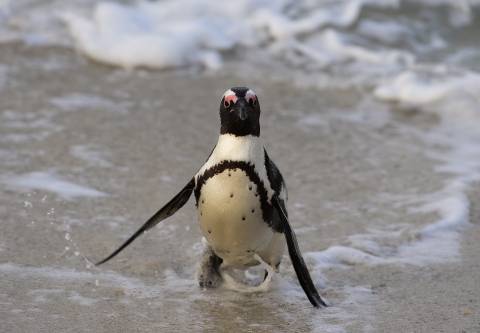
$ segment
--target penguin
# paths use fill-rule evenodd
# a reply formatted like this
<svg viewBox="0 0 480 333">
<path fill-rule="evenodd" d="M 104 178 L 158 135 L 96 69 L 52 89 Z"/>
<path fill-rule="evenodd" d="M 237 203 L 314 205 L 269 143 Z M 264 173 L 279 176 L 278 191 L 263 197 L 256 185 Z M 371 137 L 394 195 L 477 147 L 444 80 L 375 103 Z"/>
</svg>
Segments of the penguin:
<svg viewBox="0 0 480 333">
<path fill-rule="evenodd" d="M 312 280 L 299 248 L 295 234 L 289 222 L 286 206 L 287 190 L 283 176 L 266 151 L 260 136 L 260 104 L 256 93 L 248 87 L 234 87 L 227 90 L 222 97 L 219 110 L 220 118 L 220 134 L 217 143 L 204 164 L 179 193 L 149 219 L 113 253 L 96 264 L 98 266 L 112 259 L 139 236 L 176 212 L 187 202 L 193 193 L 195 198 L 199 224 L 206 245 L 200 263 L 198 282 L 201 287 L 212 288 L 219 286 L 226 277 L 221 273 L 224 268 L 246 268 L 263 263 L 266 267 L 265 280 L 273 272 L 277 272 L 286 246 L 299 282 L 311 304 L 316 308 L 328 306 L 319 294 Z"/>
</svg>

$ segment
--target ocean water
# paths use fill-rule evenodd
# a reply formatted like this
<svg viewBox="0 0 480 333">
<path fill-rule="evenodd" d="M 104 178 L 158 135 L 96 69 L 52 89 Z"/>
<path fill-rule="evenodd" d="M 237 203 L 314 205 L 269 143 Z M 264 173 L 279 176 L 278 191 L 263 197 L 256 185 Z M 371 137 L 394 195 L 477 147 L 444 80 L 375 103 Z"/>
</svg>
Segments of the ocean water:
<svg viewBox="0 0 480 333">
<path fill-rule="evenodd" d="M 280 331 L 375 332 L 375 309 L 380 301 L 371 284 L 354 279 L 360 270 L 381 267 L 425 267 L 459 261 L 463 236 L 470 226 L 470 190 L 480 177 L 480 1 L 430 0 L 267 1 L 247 0 L 228 2 L 197 0 L 131 2 L 0 0 L 0 214 L 4 232 L 0 237 L 0 315 L 9 329 L 24 319 L 22 330 L 32 329 L 37 321 L 42 331 L 72 329 L 79 332 L 95 325 L 99 330 L 184 331 L 189 330 Z M 289 212 L 315 282 L 332 306 L 319 314 L 311 309 L 298 285 L 288 258 L 267 292 L 252 295 L 223 289 L 209 293 L 198 289 L 194 278 L 201 245 L 192 204 L 136 242 L 109 266 L 93 267 L 91 263 L 114 248 L 176 191 L 201 164 L 215 142 L 217 97 L 228 87 L 239 82 L 254 85 L 262 103 L 265 140 L 286 177 L 290 195 Z"/>
</svg>

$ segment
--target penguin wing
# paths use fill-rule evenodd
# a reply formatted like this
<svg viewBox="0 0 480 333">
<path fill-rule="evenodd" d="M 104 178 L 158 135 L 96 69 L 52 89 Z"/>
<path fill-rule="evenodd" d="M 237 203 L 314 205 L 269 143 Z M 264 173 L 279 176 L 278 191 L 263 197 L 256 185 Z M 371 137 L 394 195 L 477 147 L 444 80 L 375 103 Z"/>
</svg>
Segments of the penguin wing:
<svg viewBox="0 0 480 333">
<path fill-rule="evenodd" d="M 279 216 L 284 234 L 286 239 L 289 255 L 298 279 L 306 295 L 311 303 L 315 307 L 328 306 L 320 296 L 311 278 L 307 267 L 304 261 L 297 243 L 296 236 L 289 223 L 285 208 L 284 201 L 275 195 L 272 199 L 273 206 Z"/>
<path fill-rule="evenodd" d="M 285 206 L 285 202 L 287 199 L 287 189 L 283 177 L 278 168 L 275 164 L 269 157 L 266 150 L 264 149 L 265 166 L 268 179 L 270 185 L 274 192 L 274 196 L 278 197 L 284 213 L 288 219 L 288 214 Z M 271 222 L 271 226 L 275 231 L 279 232 L 283 232 L 284 227 L 283 229 L 280 213 L 274 209 L 272 218 Z"/>
<path fill-rule="evenodd" d="M 119 253 L 139 236 L 144 232 L 152 228 L 160 222 L 168 217 L 172 215 L 182 207 L 188 201 L 195 186 L 195 182 L 193 177 L 188 184 L 173 198 L 150 218 L 128 239 L 116 250 L 106 258 L 96 263 L 97 266 L 102 264 L 108 261 L 114 257 Z"/>
<path fill-rule="evenodd" d="M 285 182 L 283 177 L 280 171 L 273 161 L 272 161 L 267 153 L 266 149 L 264 149 L 265 169 L 266 167 L 267 176 L 271 186 L 275 193 L 282 199 L 286 200 L 288 196 Z"/>
</svg>

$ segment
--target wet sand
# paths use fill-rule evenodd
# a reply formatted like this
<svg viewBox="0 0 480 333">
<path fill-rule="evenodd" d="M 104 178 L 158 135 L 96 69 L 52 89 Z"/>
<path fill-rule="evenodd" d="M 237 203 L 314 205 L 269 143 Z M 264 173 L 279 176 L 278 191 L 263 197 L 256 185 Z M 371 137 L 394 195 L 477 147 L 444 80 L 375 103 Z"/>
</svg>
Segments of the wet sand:
<svg viewBox="0 0 480 333">
<path fill-rule="evenodd" d="M 249 295 L 224 290 L 201 291 L 193 276 L 201 250 L 199 229 L 196 223 L 193 200 L 173 217 L 142 237 L 110 263 L 98 268 L 91 267 L 87 259 L 97 260 L 110 252 L 185 184 L 201 165 L 215 143 L 218 133 L 218 98 L 228 86 L 246 84 L 257 90 L 262 108 L 262 132 L 267 148 L 283 172 L 289 188 L 289 211 L 304 253 L 321 251 L 335 245 L 347 245 L 349 237 L 383 225 L 387 221 L 399 225 L 407 221 L 419 227 L 431 222 L 432 216 L 409 213 L 387 196 L 411 190 L 427 193 L 442 187 L 443 177 L 431 171 L 435 163 L 422 153 L 422 142 L 404 131 L 404 125 L 427 128 L 436 120 L 431 116 L 395 113 L 377 104 L 365 105 L 359 113 L 357 104 L 362 91 L 320 91 L 295 87 L 286 83 L 247 78 L 224 71 L 216 74 L 202 74 L 189 70 L 174 72 L 123 71 L 89 62 L 66 49 L 6 44 L 0 46 L 0 61 L 7 69 L 0 91 L 0 146 L 2 187 L 0 193 L 0 332 L 184 332 L 272 332 L 480 332 L 480 300 L 479 269 L 480 233 L 479 229 L 480 207 L 473 204 L 471 226 L 463 233 L 459 260 L 421 266 L 392 264 L 366 265 L 357 262 L 312 270 L 315 281 L 332 306 L 321 310 L 312 309 L 295 280 L 293 270 L 286 257 L 276 284 L 269 293 Z M 9 179 L 38 172 L 107 194 L 104 198 L 6 186 Z M 408 233 L 391 242 L 405 241 L 413 236 Z M 307 255 L 307 261 L 313 268 L 314 260 Z"/>
<path fill-rule="evenodd" d="M 461 248 L 461 260 L 458 262 L 420 267 L 383 267 L 370 272 L 364 272 L 364 278 L 371 283 L 380 300 L 376 308 L 377 322 L 374 326 L 374 331 L 385 332 L 480 332 L 480 283 L 478 279 L 480 272 L 480 260 L 478 259 L 480 234 L 480 205 L 473 200 L 472 209 L 470 218 L 472 223 L 462 235 Z M 470 193 L 470 198 L 478 198 L 480 192 L 477 186 L 477 190 Z"/>
</svg>

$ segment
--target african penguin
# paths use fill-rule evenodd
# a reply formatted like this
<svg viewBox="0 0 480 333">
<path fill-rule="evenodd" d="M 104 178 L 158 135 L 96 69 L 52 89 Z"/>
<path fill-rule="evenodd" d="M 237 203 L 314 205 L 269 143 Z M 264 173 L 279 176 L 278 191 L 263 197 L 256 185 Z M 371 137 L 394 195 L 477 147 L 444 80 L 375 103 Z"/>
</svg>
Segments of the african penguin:
<svg viewBox="0 0 480 333">
<path fill-rule="evenodd" d="M 298 246 L 295 235 L 289 223 L 286 209 L 287 191 L 282 175 L 267 153 L 260 137 L 260 104 L 254 91 L 246 87 L 235 87 L 225 91 L 220 104 L 220 135 L 216 145 L 205 163 L 183 189 L 153 216 L 119 248 L 96 265 L 103 264 L 115 256 L 140 235 L 174 213 L 186 203 L 193 192 L 195 197 L 200 228 L 206 242 L 206 247 L 200 264 L 199 283 L 201 287 L 215 287 L 222 282 L 221 270 L 226 267 L 243 268 L 263 263 L 277 271 L 283 255 L 286 243 L 295 272 L 302 287 L 314 307 L 327 306 L 315 288 Z"/>
</svg>

